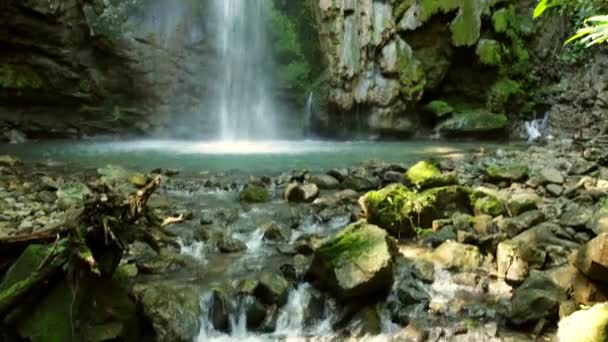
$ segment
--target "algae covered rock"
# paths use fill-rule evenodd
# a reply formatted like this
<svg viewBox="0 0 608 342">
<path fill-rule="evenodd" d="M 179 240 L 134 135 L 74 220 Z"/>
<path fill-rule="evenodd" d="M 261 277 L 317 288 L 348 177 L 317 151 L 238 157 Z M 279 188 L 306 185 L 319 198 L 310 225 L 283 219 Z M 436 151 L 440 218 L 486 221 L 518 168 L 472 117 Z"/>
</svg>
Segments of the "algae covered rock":
<svg viewBox="0 0 608 342">
<path fill-rule="evenodd" d="M 64 185 L 56 191 L 56 195 L 57 199 L 56 201 L 58 206 L 63 209 L 67 209 L 69 208 L 83 203 L 85 198 L 92 194 L 91 190 L 83 183 L 77 181 L 73 181 Z"/>
<path fill-rule="evenodd" d="M 319 285 L 327 288 L 338 298 L 344 300 L 356 298 L 364 298 L 368 296 L 388 291 L 393 283 L 394 258 L 397 252 L 394 240 L 388 235 L 386 231 L 376 226 L 360 221 L 344 228 L 324 243 L 316 250 L 309 273 L 317 281 Z"/>
<path fill-rule="evenodd" d="M 503 114 L 498 114 L 490 112 L 484 109 L 478 109 L 454 113 L 452 117 L 439 124 L 437 128 L 440 134 L 447 137 L 456 137 L 481 135 L 497 133 L 501 133 L 507 127 L 508 121 L 507 117 Z"/>
<path fill-rule="evenodd" d="M 608 303 L 597 304 L 586 310 L 579 310 L 564 318 L 558 324 L 557 338 L 558 342 L 569 342 L 573 341 L 580 342 L 603 342 L 608 341 Z"/>
<path fill-rule="evenodd" d="M 520 325 L 530 323 L 534 323 L 541 319 L 549 319 L 557 317 L 559 304 L 567 299 L 566 292 L 552 281 L 549 277 L 540 272 L 535 272 L 530 275 L 523 284 L 514 291 L 511 301 L 508 317 L 513 324 Z"/>
<path fill-rule="evenodd" d="M 480 62 L 486 65 L 495 66 L 499 65 L 502 60 L 502 48 L 501 44 L 497 41 L 492 39 L 480 39 L 477 45 L 476 53 L 479 58 Z"/>
<path fill-rule="evenodd" d="M 262 203 L 270 201 L 270 193 L 265 187 L 253 184 L 249 184 L 239 193 L 239 198 L 241 202 L 250 203 Z"/>
<path fill-rule="evenodd" d="M 454 108 L 448 103 L 444 101 L 438 100 L 434 100 L 424 106 L 424 109 L 429 112 L 434 114 L 438 117 L 443 117 L 448 115 L 454 112 Z"/>
<path fill-rule="evenodd" d="M 456 182 L 455 176 L 450 174 L 443 174 L 436 163 L 429 161 L 422 161 L 409 168 L 405 175 L 407 181 L 420 189 L 450 185 L 455 184 Z"/>
<path fill-rule="evenodd" d="M 457 268 L 464 271 L 470 271 L 479 268 L 483 262 L 483 256 L 477 247 L 472 245 L 464 244 L 449 240 L 443 243 L 433 251 L 430 257 L 431 260 L 445 268 Z"/>
<path fill-rule="evenodd" d="M 489 178 L 493 180 L 520 181 L 524 179 L 528 176 L 529 171 L 527 166 L 523 165 L 513 164 L 501 166 L 502 165 L 493 165 L 486 168 L 485 172 Z"/>
<path fill-rule="evenodd" d="M 419 193 L 411 190 L 400 184 L 392 184 L 382 189 L 367 193 L 360 201 L 369 222 L 385 229 L 392 235 L 398 237 L 412 237 L 416 235 L 416 228 L 430 228 L 434 220 L 451 217 L 455 212 L 471 213 L 471 207 L 468 188 L 458 186 L 447 186 L 429 189 Z"/>
</svg>

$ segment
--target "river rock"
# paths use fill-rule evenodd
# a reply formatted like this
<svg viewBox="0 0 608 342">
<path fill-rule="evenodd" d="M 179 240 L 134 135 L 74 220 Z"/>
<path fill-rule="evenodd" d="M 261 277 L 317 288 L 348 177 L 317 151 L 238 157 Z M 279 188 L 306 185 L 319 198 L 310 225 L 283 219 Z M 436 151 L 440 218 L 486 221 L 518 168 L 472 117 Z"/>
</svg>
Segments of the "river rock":
<svg viewBox="0 0 608 342">
<path fill-rule="evenodd" d="M 540 177 L 542 178 L 543 182 L 544 183 L 563 184 L 564 182 L 564 177 L 560 171 L 552 167 L 545 167 L 547 168 L 543 168 L 540 172 Z"/>
<path fill-rule="evenodd" d="M 317 175 L 313 175 L 310 180 L 310 182 L 315 184 L 321 189 L 325 189 L 329 190 L 338 188 L 340 184 L 340 181 L 334 177 L 330 175 L 326 174 L 321 174 Z"/>
<path fill-rule="evenodd" d="M 253 184 L 249 184 L 240 192 L 239 197 L 240 201 L 246 203 L 261 203 L 268 202 L 271 197 L 269 191 L 265 187 L 258 185 Z"/>
<path fill-rule="evenodd" d="M 318 198 L 313 201 L 312 205 L 315 210 L 320 211 L 324 209 L 346 204 L 356 203 L 359 196 L 357 192 L 353 190 L 347 189 L 330 194 L 324 195 Z"/>
<path fill-rule="evenodd" d="M 603 342 L 608 340 L 608 302 L 595 305 L 588 309 L 577 311 L 561 320 L 558 325 L 557 338 L 557 342 Z"/>
<path fill-rule="evenodd" d="M 385 229 L 393 236 L 403 238 L 412 237 L 416 235 L 415 227 L 430 228 L 434 220 L 451 217 L 456 212 L 468 213 L 472 212 L 468 189 L 460 186 L 448 186 L 429 189 L 417 194 L 401 184 L 392 184 L 378 191 L 369 192 L 358 201 L 368 221 Z"/>
<path fill-rule="evenodd" d="M 83 204 L 85 198 L 92 194 L 91 190 L 83 183 L 77 181 L 73 181 L 64 185 L 56 191 L 57 201 L 58 206 L 63 209 L 67 209 L 76 205 Z"/>
<path fill-rule="evenodd" d="M 580 247 L 577 253 L 574 265 L 588 277 L 592 279 L 603 283 L 608 284 L 608 233 L 602 233 L 586 244 Z"/>
<path fill-rule="evenodd" d="M 281 275 L 277 273 L 268 273 L 264 272 L 260 277 L 256 287 L 255 286 L 254 293 L 255 297 L 259 299 L 263 303 L 269 305 L 275 304 L 282 307 L 287 301 L 290 285 L 288 281 Z"/>
<path fill-rule="evenodd" d="M 278 223 L 274 222 L 269 222 L 257 228 L 264 232 L 263 239 L 273 241 L 284 241 L 288 240 L 291 234 L 290 229 Z"/>
<path fill-rule="evenodd" d="M 548 277 L 540 272 L 533 272 L 525 281 L 522 285 L 516 288 L 511 299 L 508 315 L 509 320 L 516 325 L 520 325 L 528 323 L 534 323 L 541 319 L 551 319 L 557 316 L 560 303 L 566 300 L 567 296 L 564 290 L 558 286 Z"/>
<path fill-rule="evenodd" d="M 144 315 L 151 324 L 156 336 L 156 341 L 162 342 L 191 341 L 197 336 L 200 326 L 200 321 L 202 314 L 202 309 L 199 303 L 200 299 L 201 291 L 197 286 L 185 284 L 171 283 L 158 283 L 137 285 L 133 291 L 141 306 Z"/>
<path fill-rule="evenodd" d="M 588 161 L 584 159 L 580 158 L 579 158 L 574 161 L 574 162 L 570 168 L 569 173 L 569 174 L 574 175 L 585 175 L 590 173 L 598 168 L 598 165 L 594 162 Z"/>
<path fill-rule="evenodd" d="M 419 189 L 427 189 L 427 188 L 444 186 L 456 184 L 456 179 L 454 175 L 450 174 L 443 174 L 439 168 L 437 163 L 430 161 L 422 161 L 409 168 L 405 175 L 406 180 L 411 184 L 415 186 Z"/>
<path fill-rule="evenodd" d="M 433 251 L 429 257 L 435 264 L 447 269 L 448 268 L 457 268 L 464 271 L 470 271 L 478 269 L 483 264 L 483 256 L 476 246 L 464 244 L 450 240 L 443 243 Z"/>
<path fill-rule="evenodd" d="M 497 228 L 502 232 L 506 233 L 510 239 L 511 238 L 514 237 L 523 231 L 543 222 L 545 219 L 545 215 L 541 211 L 537 210 L 531 210 L 524 213 L 515 217 L 510 218 L 496 219 Z"/>
<path fill-rule="evenodd" d="M 573 205 L 564 212 L 559 219 L 559 223 L 564 226 L 572 227 L 577 228 L 584 228 L 587 224 L 592 218 L 594 214 L 592 209 L 584 206 L 578 205 Z"/>
<path fill-rule="evenodd" d="M 309 273 L 317 281 L 320 286 L 327 288 L 337 297 L 342 300 L 357 298 L 363 298 L 389 290 L 393 282 L 393 275 L 394 259 L 397 252 L 394 240 L 388 235 L 386 231 L 376 226 L 360 221 L 344 228 L 324 243 L 316 250 Z"/>
<path fill-rule="evenodd" d="M 570 295 L 575 302 L 575 304 L 590 305 L 599 302 L 605 302 L 608 298 L 605 294 L 608 294 L 606 286 L 591 280 L 582 273 L 573 264 L 567 264 L 562 266 L 553 268 L 544 272 L 547 276 L 551 278 L 553 282 L 559 286 Z"/>
<path fill-rule="evenodd" d="M 418 303 L 423 302 L 427 302 L 430 300 L 430 296 L 429 292 L 421 282 L 414 279 L 403 279 L 399 284 L 397 288 L 397 297 L 402 305 L 409 305 Z"/>
<path fill-rule="evenodd" d="M 488 167 L 485 171 L 487 176 L 492 180 L 497 180 L 499 181 L 504 180 L 513 182 L 518 181 L 524 180 L 527 176 L 529 171 L 527 166 L 523 165 L 512 164 L 503 166 L 496 165 Z"/>
<path fill-rule="evenodd" d="M 0 155 L 0 166 L 11 168 L 14 168 L 18 166 L 22 166 L 23 162 L 19 159 L 13 156 L 7 155 Z"/>
<path fill-rule="evenodd" d="M 563 186 L 556 184 L 549 184 L 545 187 L 548 193 L 555 197 L 557 197 L 561 195 L 564 189 Z"/>
<path fill-rule="evenodd" d="M 526 211 L 531 210 L 538 209 L 542 202 L 542 198 L 535 193 L 526 191 L 518 191 L 510 195 L 508 199 L 507 204 L 508 209 L 511 215 L 518 215 Z"/>
<path fill-rule="evenodd" d="M 307 203 L 312 202 L 318 197 L 319 193 L 319 189 L 317 185 L 313 183 L 309 183 L 301 185 L 295 183 L 291 183 L 286 187 L 284 194 L 284 198 L 290 202 L 303 203 Z"/>
<path fill-rule="evenodd" d="M 236 239 L 229 237 L 224 237 L 224 238 L 219 241 L 218 240 L 217 246 L 220 252 L 225 253 L 236 253 L 241 252 L 247 249 L 247 245 L 243 242 L 237 239 Z"/>
<path fill-rule="evenodd" d="M 598 235 L 604 233 L 608 233 L 608 206 L 604 205 L 596 210 L 591 219 L 587 222 L 586 227 L 593 232 Z"/>
</svg>

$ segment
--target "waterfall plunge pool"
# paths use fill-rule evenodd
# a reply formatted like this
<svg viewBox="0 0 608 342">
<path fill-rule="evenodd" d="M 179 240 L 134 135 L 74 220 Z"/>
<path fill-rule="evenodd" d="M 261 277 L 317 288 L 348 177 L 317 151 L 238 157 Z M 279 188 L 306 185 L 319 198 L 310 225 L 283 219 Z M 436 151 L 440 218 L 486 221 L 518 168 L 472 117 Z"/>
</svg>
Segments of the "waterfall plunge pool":
<svg viewBox="0 0 608 342">
<path fill-rule="evenodd" d="M 436 158 L 449 157 L 456 158 L 501 148 L 514 148 L 518 145 L 508 145 L 491 142 L 464 142 L 417 140 L 402 142 L 379 142 L 361 141 L 339 142 L 312 140 L 291 141 L 287 140 L 257 141 L 198 141 L 176 140 L 133 140 L 129 141 L 54 141 L 32 142 L 16 145 L 0 145 L 0 154 L 9 154 L 17 156 L 27 162 L 43 162 L 75 168 L 96 168 L 109 164 L 118 164 L 129 168 L 146 171 L 158 168 L 167 168 L 178 169 L 184 174 L 195 175 L 204 171 L 218 172 L 239 171 L 255 175 L 272 174 L 298 169 L 320 171 L 351 166 L 369 160 L 380 160 L 386 162 L 410 162 L 431 157 Z"/>
</svg>

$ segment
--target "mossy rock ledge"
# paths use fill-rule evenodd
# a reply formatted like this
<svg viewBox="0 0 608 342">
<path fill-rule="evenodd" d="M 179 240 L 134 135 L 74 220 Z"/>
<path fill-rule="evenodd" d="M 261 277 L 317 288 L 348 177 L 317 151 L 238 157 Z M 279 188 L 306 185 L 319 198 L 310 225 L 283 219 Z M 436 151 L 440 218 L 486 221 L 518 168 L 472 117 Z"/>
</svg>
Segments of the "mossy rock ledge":
<svg viewBox="0 0 608 342">
<path fill-rule="evenodd" d="M 396 244 L 394 240 L 385 230 L 364 221 L 360 221 L 344 228 L 335 235 L 327 240 L 316 250 L 310 270 L 309 275 L 317 281 L 318 285 L 326 288 L 334 294 L 339 300 L 347 300 L 357 298 L 366 298 L 389 291 L 394 280 L 393 272 L 394 264 L 394 259 L 397 253 Z"/>
<path fill-rule="evenodd" d="M 420 189 L 442 186 L 453 185 L 457 183 L 455 176 L 452 174 L 443 174 L 436 163 L 431 161 L 420 161 L 409 169 L 405 174 L 406 182 L 415 186 Z"/>
</svg>

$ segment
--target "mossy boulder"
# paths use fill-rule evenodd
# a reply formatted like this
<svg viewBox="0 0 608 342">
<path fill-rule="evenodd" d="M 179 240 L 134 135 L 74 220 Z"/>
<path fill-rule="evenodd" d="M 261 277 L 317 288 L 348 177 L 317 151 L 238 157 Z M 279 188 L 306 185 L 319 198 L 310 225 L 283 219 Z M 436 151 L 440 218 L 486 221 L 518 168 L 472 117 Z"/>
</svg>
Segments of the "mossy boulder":
<svg viewBox="0 0 608 342">
<path fill-rule="evenodd" d="M 528 167 L 524 165 L 516 164 L 510 164 L 508 165 L 493 165 L 486 168 L 485 171 L 486 175 L 492 180 L 499 181 L 521 181 L 527 178 L 529 171 Z"/>
<path fill-rule="evenodd" d="M 503 112 L 507 109 L 508 105 L 513 99 L 513 98 L 524 94 L 522 86 L 520 82 L 507 78 L 501 78 L 492 85 L 487 94 L 486 106 L 489 110 L 497 112 Z"/>
<path fill-rule="evenodd" d="M 406 181 L 420 189 L 424 189 L 432 187 L 451 185 L 456 184 L 456 179 L 454 175 L 450 174 L 443 174 L 439 168 L 437 163 L 430 161 L 422 161 L 409 168 L 405 175 Z"/>
<path fill-rule="evenodd" d="M 588 309 L 577 311 L 563 319 L 559 322 L 558 327 L 557 338 L 558 342 L 568 342 L 572 341 L 583 342 L 603 342 L 608 341 L 608 302 L 595 305 Z"/>
<path fill-rule="evenodd" d="M 542 319 L 546 319 L 550 320 L 556 318 L 557 316 L 560 303 L 566 300 L 567 296 L 564 290 L 553 282 L 550 278 L 541 272 L 534 272 L 527 278 L 523 284 L 514 291 L 511 300 L 508 315 L 509 320 L 516 325 L 533 324 Z"/>
<path fill-rule="evenodd" d="M 43 87 L 44 83 L 38 72 L 29 66 L 25 65 L 4 64 L 0 64 L 0 89 L 4 88 L 21 90 L 28 89 L 38 89 Z"/>
<path fill-rule="evenodd" d="M 315 252 L 309 274 L 317 281 L 319 285 L 328 289 L 339 299 L 344 300 L 359 298 L 366 299 L 371 296 L 387 292 L 391 287 L 393 280 L 394 259 L 397 253 L 395 241 L 383 229 L 363 221 L 359 221 L 344 228 L 335 235 L 323 243 Z"/>
<path fill-rule="evenodd" d="M 369 222 L 377 225 L 387 230 L 391 235 L 402 238 L 413 237 L 417 235 L 416 228 L 430 228 L 434 220 L 451 217 L 456 212 L 471 213 L 471 206 L 468 189 L 460 186 L 447 186 L 429 189 L 419 193 L 411 190 L 400 184 L 392 184 L 380 190 L 367 193 L 360 201 Z"/>
<path fill-rule="evenodd" d="M 423 107 L 424 109 L 425 110 L 433 114 L 438 117 L 443 117 L 448 115 L 454 112 L 454 108 L 448 103 L 444 101 L 440 100 L 434 100 L 429 103 Z"/>
<path fill-rule="evenodd" d="M 474 201 L 474 211 L 476 215 L 481 215 L 486 214 L 494 217 L 502 215 L 506 213 L 506 206 L 501 200 L 496 197 L 492 196 L 486 196 L 478 198 Z"/>
<path fill-rule="evenodd" d="M 454 113 L 452 117 L 444 121 L 438 125 L 437 129 L 441 135 L 448 137 L 479 136 L 503 132 L 508 123 L 507 117 L 503 114 L 498 114 L 490 112 L 484 109 L 472 109 L 455 113 Z"/>
<path fill-rule="evenodd" d="M 475 270 L 481 266 L 483 262 L 483 256 L 477 247 L 472 245 L 464 244 L 450 240 L 443 243 L 432 252 L 429 258 L 435 264 L 447 269 L 450 268 L 456 268 L 465 271 L 470 271 Z"/>
<path fill-rule="evenodd" d="M 253 184 L 249 184 L 239 193 L 239 198 L 241 202 L 250 203 L 261 203 L 268 202 L 271 198 L 269 191 L 265 187 L 258 185 Z"/>
</svg>

